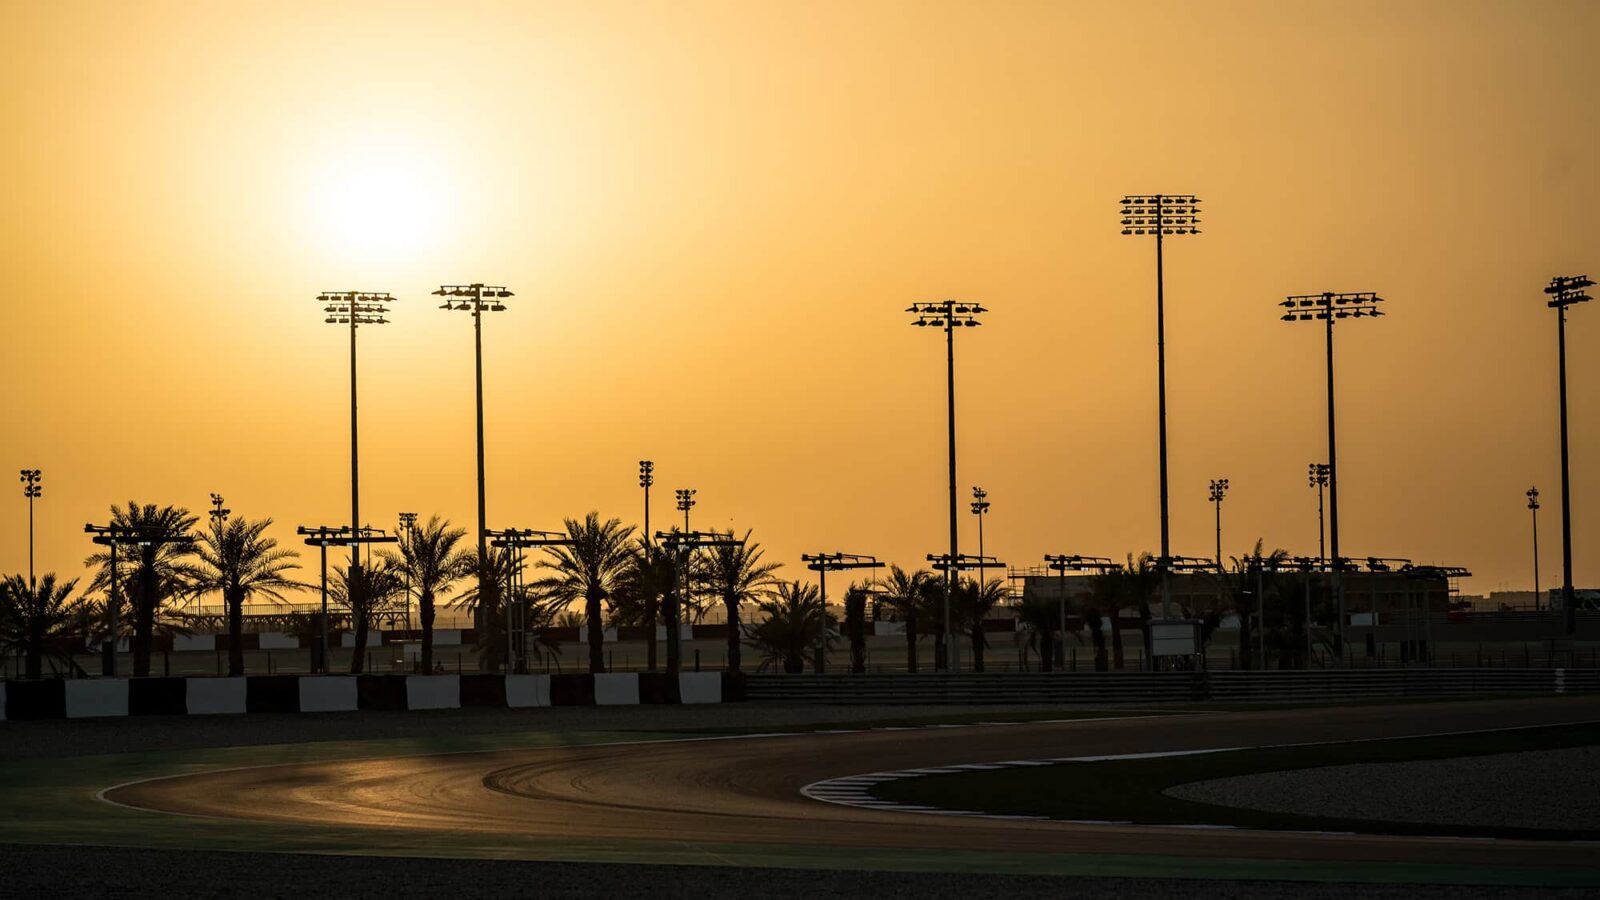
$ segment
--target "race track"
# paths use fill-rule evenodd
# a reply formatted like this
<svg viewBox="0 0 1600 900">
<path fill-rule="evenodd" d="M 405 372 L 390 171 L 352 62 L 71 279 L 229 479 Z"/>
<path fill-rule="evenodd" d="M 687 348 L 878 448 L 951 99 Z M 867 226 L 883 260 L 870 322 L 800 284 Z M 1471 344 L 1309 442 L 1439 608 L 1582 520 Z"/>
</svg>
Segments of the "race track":
<svg viewBox="0 0 1600 900">
<path fill-rule="evenodd" d="M 804 798 L 799 789 L 813 781 L 881 770 L 1080 755 L 1107 755 L 1431 734 L 1490 728 L 1600 720 L 1600 697 L 1547 698 L 1226 713 L 1087 721 L 686 740 L 257 767 L 145 781 L 106 790 L 110 802 L 156 811 L 244 820 L 490 835 L 511 834 L 606 840 L 674 840 L 688 843 L 893 848 L 1042 853 L 1063 852 L 1234 858 L 1594 867 L 1597 853 L 1593 844 L 1112 826 L 918 815 L 843 807 Z"/>
</svg>

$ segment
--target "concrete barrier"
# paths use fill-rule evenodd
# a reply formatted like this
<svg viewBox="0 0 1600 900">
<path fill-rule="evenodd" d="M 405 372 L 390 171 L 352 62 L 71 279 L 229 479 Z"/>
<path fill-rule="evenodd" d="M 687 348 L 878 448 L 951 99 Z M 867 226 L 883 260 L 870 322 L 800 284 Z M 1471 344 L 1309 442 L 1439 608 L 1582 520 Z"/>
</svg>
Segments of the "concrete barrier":
<svg viewBox="0 0 1600 900">
<path fill-rule="evenodd" d="M 301 712 L 355 711 L 358 707 L 357 682 L 355 678 L 339 676 L 304 676 L 299 679 L 299 707 Z"/>
<path fill-rule="evenodd" d="M 129 695 L 128 680 L 119 678 L 71 680 L 65 683 L 65 712 L 67 718 L 117 717 L 129 715 Z"/>
<path fill-rule="evenodd" d="M 602 639 L 603 643 L 615 643 L 618 639 L 618 633 L 616 628 L 604 629 L 602 633 Z M 579 626 L 577 642 L 587 645 L 588 637 L 588 630 L 587 626 Z"/>
<path fill-rule="evenodd" d="M 217 636 L 210 634 L 197 634 L 195 635 L 173 635 L 173 652 L 212 651 L 217 650 Z"/>
<path fill-rule="evenodd" d="M 505 687 L 505 706 L 512 708 L 547 707 L 551 706 L 551 677 L 547 675 L 508 675 L 504 677 Z"/>
<path fill-rule="evenodd" d="M 234 714 L 247 712 L 247 679 L 243 677 L 227 677 L 223 678 L 188 678 L 186 703 L 187 711 L 191 715 Z"/>
<path fill-rule="evenodd" d="M 434 631 L 434 646 L 460 646 L 463 642 L 463 632 L 459 629 L 443 629 Z"/>
<path fill-rule="evenodd" d="M 406 688 L 407 708 L 412 710 L 456 708 L 461 707 L 461 688 L 459 675 L 413 675 L 406 677 Z"/>
<path fill-rule="evenodd" d="M 596 705 L 639 705 L 640 699 L 638 677 L 632 673 L 602 673 L 594 675 L 594 700 Z"/>
<path fill-rule="evenodd" d="M 300 643 L 297 635 L 266 632 L 258 634 L 259 641 L 258 645 L 261 650 L 299 649 Z"/>
<path fill-rule="evenodd" d="M 685 672 L 679 674 L 679 685 L 680 703 L 687 704 L 721 703 L 722 698 L 722 672 Z"/>
</svg>

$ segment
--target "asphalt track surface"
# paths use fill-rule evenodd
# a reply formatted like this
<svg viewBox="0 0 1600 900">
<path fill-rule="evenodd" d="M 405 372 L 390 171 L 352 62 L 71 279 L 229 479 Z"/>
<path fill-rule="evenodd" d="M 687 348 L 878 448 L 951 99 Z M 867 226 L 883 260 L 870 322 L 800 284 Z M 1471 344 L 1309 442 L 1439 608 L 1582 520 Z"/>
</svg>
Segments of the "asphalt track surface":
<svg viewBox="0 0 1600 900">
<path fill-rule="evenodd" d="M 268 766 L 165 778 L 119 786 L 103 793 L 109 802 L 170 813 L 269 822 L 348 826 L 485 836 L 515 834 L 616 841 L 672 839 L 689 843 L 970 851 L 1021 853 L 1155 854 L 1180 857 L 1594 868 L 1600 851 L 1594 844 L 1169 828 L 928 816 L 830 805 L 801 796 L 800 788 L 815 781 L 875 771 L 1064 756 L 1111 755 L 1407 736 L 1600 720 L 1600 697 L 1561 697 L 1450 703 L 1260 711 L 1110 720 L 665 741 Z"/>
</svg>

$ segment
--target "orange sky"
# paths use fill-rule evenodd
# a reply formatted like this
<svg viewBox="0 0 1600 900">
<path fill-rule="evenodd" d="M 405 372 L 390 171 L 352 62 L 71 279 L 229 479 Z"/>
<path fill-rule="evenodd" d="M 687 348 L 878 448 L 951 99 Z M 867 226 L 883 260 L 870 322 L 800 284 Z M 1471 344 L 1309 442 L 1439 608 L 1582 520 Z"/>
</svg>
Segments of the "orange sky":
<svg viewBox="0 0 1600 900">
<path fill-rule="evenodd" d="M 1325 455 L 1320 334 L 1276 321 L 1274 303 L 1288 293 L 1374 289 L 1389 298 L 1389 318 L 1345 326 L 1339 339 L 1343 549 L 1470 567 L 1469 592 L 1531 586 L 1526 487 L 1544 490 L 1542 579 L 1557 585 L 1560 565 L 1553 316 L 1539 291 L 1552 274 L 1597 272 L 1599 5 L 1585 2 L 1229 3 L 8 3 L 0 45 L 0 246 L 4 464 L 44 469 L 38 569 L 77 573 L 90 546 L 80 528 L 128 498 L 201 508 L 216 490 L 237 514 L 275 516 L 287 541 L 294 525 L 347 518 L 346 345 L 314 300 L 322 289 L 391 290 L 395 324 L 363 331 L 363 513 L 383 526 L 402 508 L 474 521 L 471 322 L 427 294 L 442 282 L 490 281 L 518 291 L 512 308 L 485 323 L 491 526 L 550 527 L 592 509 L 638 521 L 637 460 L 657 460 L 656 523 L 667 521 L 673 487 L 697 487 L 696 527 L 749 527 L 794 574 L 801 551 L 845 550 L 913 564 L 945 545 L 943 346 L 934 332 L 907 327 L 909 302 L 949 296 L 980 300 L 994 311 L 957 345 L 964 541 L 975 550 L 967 488 L 989 489 L 988 549 L 1011 565 L 1035 565 L 1046 551 L 1114 555 L 1156 547 L 1153 246 L 1118 234 L 1117 199 L 1126 192 L 1193 192 L 1206 200 L 1205 234 L 1170 244 L 1168 313 L 1174 553 L 1212 553 L 1208 478 L 1228 476 L 1224 547 L 1233 554 L 1259 535 L 1298 554 L 1316 552 L 1315 502 L 1304 469 Z M 1600 584 L 1600 326 L 1599 303 L 1574 310 L 1569 334 L 1578 584 Z M 25 569 L 26 510 L 19 486 L 0 525 L 0 571 Z"/>
</svg>

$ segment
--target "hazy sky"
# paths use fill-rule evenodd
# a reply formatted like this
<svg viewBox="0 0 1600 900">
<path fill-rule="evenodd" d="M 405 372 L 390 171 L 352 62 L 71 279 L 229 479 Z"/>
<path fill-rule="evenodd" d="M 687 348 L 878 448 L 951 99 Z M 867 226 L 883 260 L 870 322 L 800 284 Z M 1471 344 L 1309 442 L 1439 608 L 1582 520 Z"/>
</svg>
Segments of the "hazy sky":
<svg viewBox="0 0 1600 900">
<path fill-rule="evenodd" d="M 935 331 L 908 327 L 907 304 L 946 296 L 981 301 L 993 311 L 957 345 L 963 549 L 976 549 L 969 486 L 988 488 L 987 549 L 1011 565 L 1035 565 L 1046 551 L 1119 555 L 1157 547 L 1154 250 L 1150 239 L 1120 236 L 1117 201 L 1125 192 L 1191 192 L 1205 199 L 1205 234 L 1171 241 L 1167 257 L 1173 552 L 1209 556 L 1214 542 L 1207 479 L 1228 476 L 1224 549 L 1235 554 L 1258 536 L 1298 554 L 1316 552 L 1315 497 L 1304 472 L 1325 456 L 1321 333 L 1278 321 L 1275 303 L 1290 293 L 1377 290 L 1390 317 L 1349 323 L 1338 333 L 1343 549 L 1470 567 L 1469 592 L 1532 586 L 1526 487 L 1544 491 L 1542 579 L 1557 585 L 1560 572 L 1555 320 L 1540 291 L 1552 275 L 1599 271 L 1599 4 L 1590 2 L 936 3 L 97 3 L 0 1 L 0 165 L 2 462 L 43 469 L 38 568 L 76 573 L 91 547 L 80 529 L 126 499 L 203 507 L 216 490 L 237 514 L 275 517 L 278 533 L 348 518 L 347 343 L 314 299 L 324 289 L 388 290 L 399 296 L 391 325 L 362 330 L 363 518 L 389 528 L 402 508 L 474 522 L 471 317 L 437 309 L 435 286 L 476 280 L 509 285 L 519 296 L 485 323 L 490 525 L 548 528 L 591 509 L 638 521 L 637 460 L 657 461 L 654 524 L 668 523 L 674 487 L 698 488 L 694 526 L 749 528 L 794 575 L 799 552 L 845 550 L 912 564 L 945 545 L 944 346 Z M 1574 310 L 1569 325 L 1574 517 L 1580 587 L 1600 582 L 1600 301 Z M 26 509 L 19 484 L 0 522 L 0 571 L 26 569 Z"/>
</svg>

